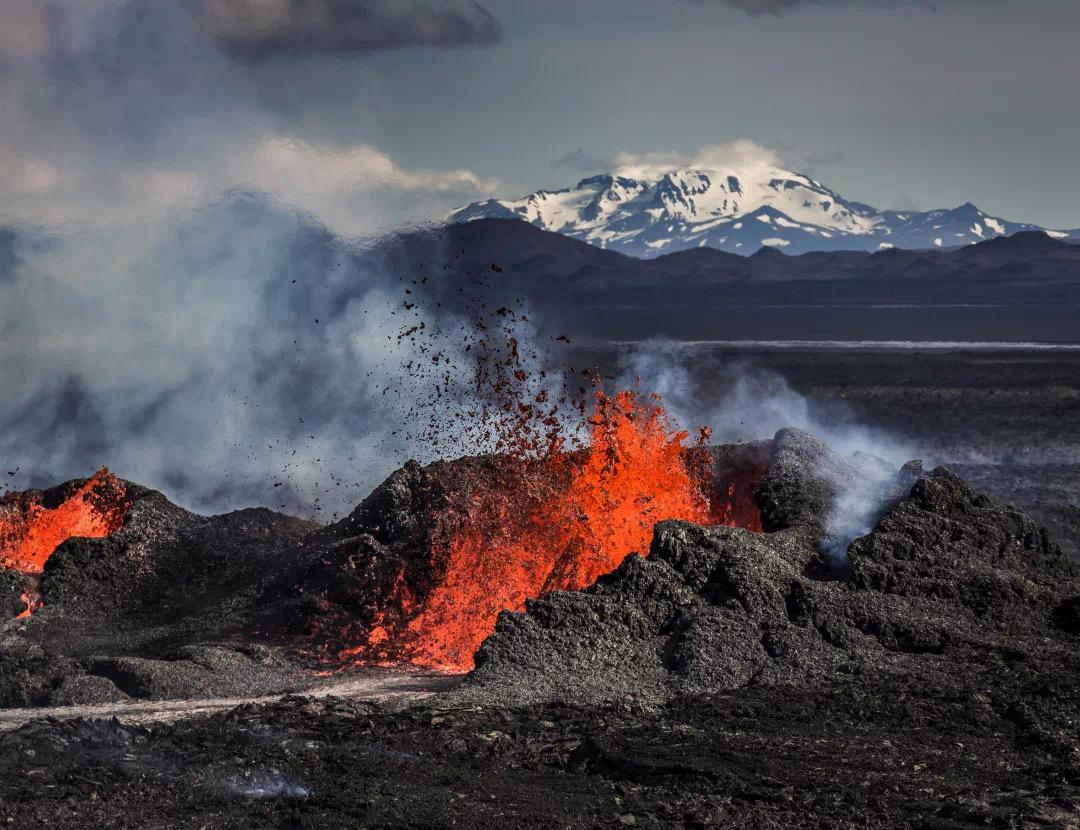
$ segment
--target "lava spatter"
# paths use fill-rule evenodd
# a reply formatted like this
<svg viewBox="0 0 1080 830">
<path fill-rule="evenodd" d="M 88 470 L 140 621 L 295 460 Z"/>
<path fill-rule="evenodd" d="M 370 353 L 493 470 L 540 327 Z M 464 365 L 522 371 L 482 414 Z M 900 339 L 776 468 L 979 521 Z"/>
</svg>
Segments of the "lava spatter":
<svg viewBox="0 0 1080 830">
<path fill-rule="evenodd" d="M 712 504 L 708 471 L 699 452 L 685 446 L 687 434 L 674 428 L 658 397 L 626 391 L 610 397 L 597 392 L 587 447 L 569 452 L 557 446 L 539 457 L 507 457 L 472 483 L 468 496 L 451 510 L 433 537 L 429 574 L 423 585 L 412 584 L 404 568 L 362 644 L 346 650 L 341 657 L 368 663 L 403 663 L 454 672 L 472 669 L 474 652 L 491 631 L 500 612 L 524 610 L 526 600 L 561 590 L 579 590 L 612 570 L 631 552 L 647 554 L 655 522 L 673 518 L 705 524 L 736 520 L 733 506 Z"/>
<path fill-rule="evenodd" d="M 637 390 L 606 394 L 603 377 L 590 368 L 554 367 L 523 303 L 489 304 L 480 297 L 468 303 L 460 329 L 424 325 L 412 288 L 407 290 L 412 318 L 398 336 L 431 360 L 410 360 L 403 364 L 403 376 L 436 390 L 428 402 L 402 414 L 407 444 L 434 458 L 452 451 L 478 460 L 459 468 L 470 472 L 446 486 L 446 500 L 428 521 L 430 534 L 412 543 L 416 553 L 371 564 L 380 577 L 355 591 L 364 601 L 355 603 L 348 586 L 358 578 L 351 564 L 338 576 L 346 585 L 329 591 L 345 598 L 344 605 L 321 605 L 311 633 L 345 664 L 410 665 L 451 672 L 471 670 L 476 649 L 491 632 L 501 611 L 523 611 L 526 601 L 555 591 L 582 589 L 616 568 L 629 553 L 647 554 L 656 522 L 676 518 L 702 524 L 730 524 L 760 530 L 752 482 L 718 482 L 704 429 L 695 447 L 665 411 L 660 397 Z"/>
</svg>

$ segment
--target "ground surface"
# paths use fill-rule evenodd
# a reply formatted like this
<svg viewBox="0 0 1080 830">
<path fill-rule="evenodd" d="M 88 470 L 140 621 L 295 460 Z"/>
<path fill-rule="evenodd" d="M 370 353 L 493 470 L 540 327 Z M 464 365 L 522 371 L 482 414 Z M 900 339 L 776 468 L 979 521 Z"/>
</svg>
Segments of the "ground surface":
<svg viewBox="0 0 1080 830">
<path fill-rule="evenodd" d="M 280 694 L 260 697 L 135 701 L 89 705 L 0 709 L 0 733 L 15 730 L 34 720 L 48 718 L 63 721 L 82 719 L 114 719 L 124 724 L 165 723 L 214 713 L 244 705 L 261 705 L 278 702 L 289 695 Z M 459 684 L 460 678 L 450 675 L 438 675 L 377 669 L 358 669 L 329 678 L 311 678 L 294 692 L 313 699 L 336 697 L 377 702 L 387 701 L 405 705 L 454 688 Z"/>
<path fill-rule="evenodd" d="M 0 820 L 18 826 L 178 828 L 223 827 L 710 827 L 1075 827 L 1080 800 L 1076 768 L 1055 731 L 1080 713 L 1073 683 L 1043 689 L 1046 679 L 1021 665 L 1007 677 L 972 677 L 966 685 L 942 690 L 911 680 L 848 678 L 815 690 L 757 687 L 642 713 L 634 705 L 598 710 L 556 705 L 526 709 L 441 707 L 425 704 L 401 712 L 337 699 L 296 699 L 150 728 L 121 726 L 113 722 L 35 722 L 0 739 Z"/>
<path fill-rule="evenodd" d="M 30 719 L 27 711 L 8 711 L 0 739 L 0 823 L 16 827 L 597 827 L 1079 827 L 1080 819 L 1080 603 L 1028 557 L 978 534 L 996 523 L 929 500 L 923 508 L 942 517 L 909 558 L 902 545 L 866 549 L 862 591 L 882 607 L 848 603 L 840 584 L 799 571 L 800 590 L 755 611 L 764 583 L 739 564 L 753 561 L 735 533 L 719 533 L 727 576 L 697 604 L 707 618 L 720 609 L 729 621 L 758 620 L 794 636 L 786 650 L 767 646 L 775 683 L 756 673 L 721 691 L 668 698 L 624 687 L 621 699 L 586 705 L 570 700 L 522 705 L 488 687 L 479 699 L 452 687 L 417 702 L 436 682 L 384 674 L 372 679 L 326 680 L 318 699 L 289 697 L 231 707 L 233 700 L 124 704 L 54 713 L 53 719 Z M 805 395 L 845 402 L 860 418 L 920 445 L 934 462 L 946 462 L 981 490 L 1027 509 L 1075 554 L 1080 532 L 1080 354 L 734 350 L 713 346 L 696 361 L 703 378 L 718 378 L 723 364 L 737 359 L 780 372 Z M 965 534 L 989 564 L 952 585 L 946 566 Z M 610 614 L 576 637 L 578 657 L 604 653 L 620 622 Z M 925 525 L 901 513 L 890 535 L 919 537 Z M 1034 551 L 1042 542 L 1020 525 L 1016 539 Z M 910 604 L 910 626 L 897 627 L 895 612 Z M 776 570 L 774 592 L 790 580 Z"/>
</svg>

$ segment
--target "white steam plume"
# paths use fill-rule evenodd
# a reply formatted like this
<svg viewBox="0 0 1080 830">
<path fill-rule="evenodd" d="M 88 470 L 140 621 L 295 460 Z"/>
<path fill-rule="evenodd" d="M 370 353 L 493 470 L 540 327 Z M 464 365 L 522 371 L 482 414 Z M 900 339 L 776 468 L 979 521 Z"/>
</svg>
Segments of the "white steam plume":
<svg viewBox="0 0 1080 830">
<path fill-rule="evenodd" d="M 138 231 L 44 240 L 40 251 L 21 258 L 12 279 L 0 281 L 0 375 L 6 382 L 0 405 L 0 458 L 9 486 L 39 486 L 82 475 L 106 464 L 122 476 L 159 489 L 202 512 L 256 504 L 324 515 L 351 509 L 379 480 L 409 457 L 484 451 L 484 418 L 476 418 L 470 430 L 451 413 L 484 410 L 463 333 L 472 330 L 452 280 L 441 271 L 447 255 L 440 234 L 412 235 L 407 252 L 389 245 L 362 250 L 303 215 L 251 194 L 232 194 L 223 201 Z M 447 417 L 440 425 L 438 448 L 417 440 L 415 427 L 425 413 L 432 417 L 435 398 Z M 423 326 L 415 337 L 398 337 L 403 330 Z"/>
<path fill-rule="evenodd" d="M 424 447 L 411 445 L 401 428 L 406 412 L 432 399 L 431 377 L 402 379 L 401 366 L 438 350 L 462 381 L 449 390 L 451 399 L 466 400 L 469 359 L 455 333 L 462 311 L 433 287 L 448 257 L 435 234 L 409 252 L 363 250 L 350 240 L 444 211 L 495 187 L 468 170 L 411 170 L 369 144 L 379 106 L 378 77 L 357 55 L 384 48 L 482 46 L 498 37 L 498 25 L 487 12 L 451 2 L 401 10 L 390 3 L 308 3 L 332 16 L 313 29 L 310 15 L 287 16 L 266 30 L 253 15 L 267 4 L 116 0 L 12 0 L 0 10 L 0 190 L 0 478 L 0 489 L 48 485 L 108 465 L 120 475 L 163 490 L 186 506 L 208 511 L 255 504 L 326 515 L 353 507 L 386 472 Z M 433 302 L 407 310 L 404 286 L 430 275 Z M 400 329 L 426 322 L 426 342 L 396 338 Z M 332 85 L 320 56 L 336 55 Z"/>
<path fill-rule="evenodd" d="M 711 426 L 715 443 L 729 443 L 772 438 L 779 429 L 792 426 L 820 438 L 849 461 L 859 473 L 856 481 L 831 481 L 838 495 L 826 522 L 826 538 L 822 543 L 822 553 L 836 561 L 845 559 L 847 546 L 853 539 L 870 531 L 877 519 L 887 495 L 894 490 L 898 468 L 920 455 L 918 449 L 883 430 L 862 423 L 847 405 L 833 401 L 814 401 L 794 389 L 777 373 L 742 362 L 709 369 L 709 384 L 722 391 L 714 403 L 703 402 L 709 397 L 700 386 L 701 371 L 691 372 L 689 347 L 665 339 L 645 342 L 622 357 L 619 386 L 640 382 L 643 389 L 656 389 L 664 398 L 666 408 L 682 427 Z"/>
</svg>

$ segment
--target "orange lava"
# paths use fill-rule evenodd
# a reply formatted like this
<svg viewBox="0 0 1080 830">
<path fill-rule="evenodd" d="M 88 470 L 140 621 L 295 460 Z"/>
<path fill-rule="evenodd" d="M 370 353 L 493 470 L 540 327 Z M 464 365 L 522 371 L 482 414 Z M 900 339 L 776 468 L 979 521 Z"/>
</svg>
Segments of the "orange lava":
<svg viewBox="0 0 1080 830">
<path fill-rule="evenodd" d="M 580 590 L 616 568 L 631 551 L 647 555 L 656 521 L 678 519 L 704 524 L 747 524 L 730 498 L 720 505 L 710 503 L 706 463 L 695 464 L 697 450 L 688 452 L 685 432 L 675 431 L 658 398 L 624 392 L 611 398 L 597 393 L 589 445 L 584 451 L 569 453 L 556 446 L 540 458 L 514 458 L 475 481 L 468 500 L 444 526 L 432 551 L 431 576 L 423 586 L 409 586 L 402 571 L 384 610 L 378 614 L 364 644 L 347 650 L 341 656 L 369 663 L 403 663 L 455 673 L 472 669 L 477 647 L 492 631 L 501 610 L 523 611 L 526 600 L 558 590 Z"/>
<path fill-rule="evenodd" d="M 709 524 L 738 527 L 757 533 L 763 533 L 762 517 L 755 500 L 755 490 L 759 477 L 750 476 L 740 480 L 732 480 L 722 487 L 719 496 L 714 495 L 712 499 L 712 509 Z"/>
<path fill-rule="evenodd" d="M 0 499 L 0 567 L 17 570 L 29 574 L 41 574 L 46 562 L 58 545 L 71 537 L 104 537 L 122 528 L 130 502 L 124 484 L 107 469 L 103 468 L 58 505 L 44 505 L 42 494 L 10 494 Z M 25 614 L 32 610 L 29 603 Z"/>
<path fill-rule="evenodd" d="M 21 594 L 20 600 L 25 604 L 24 610 L 17 615 L 15 619 L 24 619 L 29 618 L 32 614 L 41 604 L 40 598 L 36 594 L 29 591 L 26 591 Z"/>
</svg>

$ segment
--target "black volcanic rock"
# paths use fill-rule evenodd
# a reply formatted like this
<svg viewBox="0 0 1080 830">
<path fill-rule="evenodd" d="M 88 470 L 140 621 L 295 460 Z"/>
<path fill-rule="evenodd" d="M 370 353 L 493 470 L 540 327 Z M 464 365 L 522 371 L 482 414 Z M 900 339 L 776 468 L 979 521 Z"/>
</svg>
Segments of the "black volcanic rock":
<svg viewBox="0 0 1080 830">
<path fill-rule="evenodd" d="M 49 639 L 66 617 L 76 617 L 108 628 L 138 622 L 137 630 L 157 629 L 159 638 L 169 640 L 169 628 L 211 636 L 226 636 L 235 629 L 236 618 L 248 615 L 262 587 L 275 579 L 298 542 L 315 530 L 317 525 L 260 508 L 209 517 L 198 516 L 174 505 L 161 494 L 141 488 L 121 530 L 105 538 L 73 538 L 59 546 L 46 563 L 40 584 L 44 611 L 35 617 L 35 633 Z M 56 638 L 69 643 L 75 638 L 61 634 Z"/>
<path fill-rule="evenodd" d="M 771 441 L 709 448 L 721 491 L 733 483 L 759 507 L 764 533 L 667 521 L 658 523 L 648 558 L 632 556 L 584 592 L 559 592 L 528 602 L 526 614 L 502 613 L 495 632 L 482 646 L 465 695 L 477 699 L 614 701 L 628 695 L 653 705 L 684 695 L 714 694 L 750 683 L 803 684 L 864 671 L 948 677 L 985 649 L 998 656 L 1022 652 L 1054 660 L 1080 627 L 1078 574 L 1043 531 L 1022 513 L 981 496 L 944 469 L 925 475 L 916 465 L 882 478 L 879 461 L 842 456 L 805 432 L 781 430 Z M 412 462 L 392 475 L 346 519 L 324 528 L 259 509 L 203 518 L 178 508 L 158 493 L 138 488 L 123 528 L 105 539 L 69 539 L 50 557 L 39 585 L 44 604 L 29 621 L 10 625 L 0 644 L 0 706 L 266 692 L 293 687 L 303 678 L 277 648 L 254 648 L 259 642 L 337 650 L 360 643 L 402 583 L 415 598 L 446 577 L 431 549 L 435 532 L 455 517 L 478 483 L 509 487 L 521 470 L 496 455 L 420 466 Z M 831 566 L 822 546 L 843 493 L 869 491 L 880 517 L 872 531 L 850 544 L 846 570 Z"/>
<path fill-rule="evenodd" d="M 180 648 L 168 660 L 126 656 L 88 658 L 82 663 L 97 685 L 103 678 L 120 691 L 119 698 L 128 697 L 140 699 L 176 699 L 225 696 L 236 694 L 239 689 L 246 695 L 257 696 L 281 691 L 284 677 L 295 683 L 302 683 L 293 666 L 288 665 L 269 648 L 258 646 L 239 648 L 191 645 Z M 86 693 L 88 689 L 80 688 L 80 692 Z"/>
<path fill-rule="evenodd" d="M 293 589 L 291 603 L 266 615 L 267 624 L 284 617 L 292 634 L 312 634 L 323 648 L 333 653 L 362 641 L 376 617 L 384 609 L 399 577 L 421 594 L 433 583 L 432 543 L 441 521 L 448 516 L 456 499 L 466 503 L 477 481 L 514 475 L 504 458 L 463 458 L 453 462 L 436 462 L 424 468 L 413 460 L 389 476 L 349 516 L 316 532 L 303 541 L 304 556 L 268 590 L 267 603 L 285 587 Z"/>
<path fill-rule="evenodd" d="M 1044 625 L 1049 612 L 1060 600 L 1062 588 L 1076 578 L 1077 566 L 1066 559 L 1045 530 L 1020 511 L 977 494 L 951 472 L 941 469 L 915 483 L 909 496 L 884 515 L 872 533 L 853 542 L 848 552 L 852 567 L 851 584 L 855 589 L 944 601 L 967 610 L 989 623 L 1016 625 L 1029 621 L 1031 614 L 1042 615 Z"/>
<path fill-rule="evenodd" d="M 0 638 L 0 708 L 50 705 L 55 702 L 85 702 L 78 700 L 73 700 L 60 693 L 61 689 L 71 689 L 76 682 L 86 674 L 76 661 L 45 649 L 41 645 L 18 638 Z"/>
<path fill-rule="evenodd" d="M 38 585 L 42 604 L 28 621 L 10 624 L 0 638 L 0 706 L 89 703 L 133 697 L 161 697 L 259 693 L 290 688 L 298 682 L 297 667 L 284 665 L 275 655 L 250 650 L 253 622 L 262 591 L 291 563 L 298 543 L 318 526 L 261 508 L 204 518 L 177 507 L 159 493 L 125 481 L 131 501 L 122 529 L 104 538 L 72 538 L 59 545 L 47 561 Z M 0 572 L 0 587 L 12 581 L 11 572 Z M 72 488 L 53 488 L 62 495 Z"/>
<path fill-rule="evenodd" d="M 525 614 L 501 614 L 495 633 L 483 644 L 464 696 L 477 701 L 509 696 L 531 702 L 558 700 L 600 703 L 630 698 L 653 706 L 680 696 L 732 691 L 748 684 L 806 685 L 845 675 L 915 675 L 949 684 L 975 670 L 1004 669 L 1019 653 L 1044 666 L 1070 659 L 1075 650 L 1080 588 L 1080 566 L 1067 560 L 1042 530 L 1020 512 L 976 494 L 947 470 L 936 470 L 918 480 L 907 495 L 887 510 L 873 531 L 849 546 L 851 577 L 843 580 L 820 568 L 819 552 L 812 542 L 822 493 L 811 493 L 783 516 L 788 528 L 761 535 L 737 529 L 664 522 L 658 525 L 648 559 L 629 557 L 617 571 L 583 592 L 558 593 L 528 603 Z M 782 459 L 780 483 L 797 468 Z M 789 452 L 778 436 L 781 457 Z"/>
<path fill-rule="evenodd" d="M 508 695 L 519 701 L 572 700 L 580 702 L 618 701 L 627 698 L 654 704 L 680 693 L 741 687 L 762 670 L 769 659 L 762 646 L 762 622 L 785 619 L 785 590 L 818 555 L 814 549 L 799 544 L 793 531 L 782 531 L 779 539 L 730 528 L 704 528 L 680 522 L 662 522 L 657 528 L 648 559 L 632 555 L 613 573 L 582 592 L 555 592 L 545 599 L 529 601 L 525 614 L 501 614 L 495 632 L 482 644 L 465 696 L 486 699 L 491 695 Z"/>
<path fill-rule="evenodd" d="M 164 820 L 191 827 L 302 824 L 340 826 L 597 827 L 1073 827 L 1080 798 L 1080 641 L 1080 573 L 1025 515 L 977 493 L 945 469 L 923 474 L 914 464 L 901 471 L 904 493 L 882 492 L 884 513 L 870 533 L 850 544 L 847 575 L 823 569 L 815 541 L 844 472 L 863 469 L 802 433 L 790 432 L 762 444 L 711 448 L 721 467 L 758 475 L 765 459 L 774 528 L 770 534 L 668 521 L 658 524 L 649 558 L 633 556 L 591 588 L 531 602 L 525 614 L 503 614 L 465 685 L 404 709 L 362 700 L 298 697 L 150 726 L 107 720 L 39 718 L 0 734 L 0 808 L 17 826 L 152 826 Z M 171 654 L 64 657 L 24 639 L 0 647 L 0 701 L 71 703 L 219 694 L 244 675 L 248 689 L 279 688 L 273 651 L 247 645 L 180 646 Z M 345 521 L 306 536 L 293 550 L 299 572 L 331 574 L 350 564 L 362 573 L 364 549 L 399 564 L 415 556 L 443 494 L 492 462 L 490 458 L 400 469 Z M 161 562 L 172 540 L 271 527 L 277 519 L 256 515 L 196 521 L 150 500 L 134 519 L 176 520 L 161 536 L 131 535 Z"/>
<path fill-rule="evenodd" d="M 13 618 L 25 609 L 25 603 L 22 598 L 25 587 L 24 579 L 18 572 L 0 569 L 0 620 L 5 620 Z"/>
<path fill-rule="evenodd" d="M 782 429 L 774 437 L 768 470 L 760 487 L 758 497 L 765 531 L 773 531 L 802 526 L 808 526 L 820 532 L 824 527 L 827 514 L 837 495 L 839 487 L 858 480 L 863 474 L 858 467 L 828 447 L 823 441 L 800 430 Z"/>
</svg>

